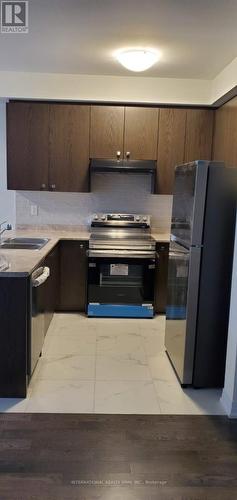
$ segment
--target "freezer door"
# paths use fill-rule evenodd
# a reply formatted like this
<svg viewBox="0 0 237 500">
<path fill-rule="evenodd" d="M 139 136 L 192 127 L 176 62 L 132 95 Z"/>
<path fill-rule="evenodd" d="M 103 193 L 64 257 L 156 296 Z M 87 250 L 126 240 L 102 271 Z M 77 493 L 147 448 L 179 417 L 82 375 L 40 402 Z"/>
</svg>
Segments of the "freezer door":
<svg viewBox="0 0 237 500">
<path fill-rule="evenodd" d="M 192 384 L 195 345 L 197 312 L 198 302 L 199 280 L 201 253 L 201 249 L 196 247 L 191 247 L 187 249 L 177 244 L 172 242 L 170 246 L 169 257 L 168 280 L 168 296 L 166 312 L 165 348 L 182 385 L 188 384 Z"/>
<path fill-rule="evenodd" d="M 173 200 L 172 219 L 171 232 L 175 240 L 182 242 L 186 245 L 195 245 L 199 246 L 202 244 L 202 240 L 204 217 L 206 194 L 209 162 L 201 161 L 197 161 L 192 163 L 177 166 L 175 170 L 174 195 Z"/>
</svg>

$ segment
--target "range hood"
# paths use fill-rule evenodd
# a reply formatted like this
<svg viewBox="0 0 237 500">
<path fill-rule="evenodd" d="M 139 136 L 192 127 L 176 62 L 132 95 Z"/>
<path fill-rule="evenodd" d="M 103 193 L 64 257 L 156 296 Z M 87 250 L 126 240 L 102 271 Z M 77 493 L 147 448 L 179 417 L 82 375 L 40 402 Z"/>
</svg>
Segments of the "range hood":
<svg viewBox="0 0 237 500">
<path fill-rule="evenodd" d="M 95 173 L 122 173 L 131 175 L 132 174 L 143 174 L 151 176 L 151 193 L 154 193 L 155 184 L 156 166 L 156 161 L 152 160 L 129 160 L 99 159 L 94 158 L 90 160 L 90 177 Z"/>
<path fill-rule="evenodd" d="M 156 170 L 156 161 L 150 160 L 130 160 L 98 159 L 91 159 L 90 164 L 90 168 L 91 172 L 113 172 L 136 173 L 141 173 L 154 174 Z"/>
</svg>

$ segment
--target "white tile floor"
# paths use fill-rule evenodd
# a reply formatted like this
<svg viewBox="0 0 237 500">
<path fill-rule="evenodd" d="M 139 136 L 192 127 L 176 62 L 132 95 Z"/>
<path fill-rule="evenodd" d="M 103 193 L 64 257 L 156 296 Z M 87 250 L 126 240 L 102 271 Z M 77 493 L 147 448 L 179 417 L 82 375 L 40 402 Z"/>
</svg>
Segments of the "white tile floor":
<svg viewBox="0 0 237 500">
<path fill-rule="evenodd" d="M 23 400 L 0 399 L 0 411 L 13 412 L 119 413 L 152 414 L 224 414 L 219 401 L 221 390 L 205 390 L 181 389 L 164 350 L 165 317 L 159 316 L 152 320 L 88 319 L 85 315 L 73 314 L 56 314 L 50 326 L 45 343 L 42 357 L 38 364 L 30 384 L 28 398 Z"/>
</svg>

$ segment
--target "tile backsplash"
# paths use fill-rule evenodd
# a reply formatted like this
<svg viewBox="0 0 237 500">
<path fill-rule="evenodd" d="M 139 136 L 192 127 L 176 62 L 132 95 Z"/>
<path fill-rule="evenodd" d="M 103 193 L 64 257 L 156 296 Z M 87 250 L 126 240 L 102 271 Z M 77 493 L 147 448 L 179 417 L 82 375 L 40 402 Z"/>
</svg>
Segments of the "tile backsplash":
<svg viewBox="0 0 237 500">
<path fill-rule="evenodd" d="M 136 175 L 129 176 L 119 175 L 115 178 L 113 173 L 110 177 L 107 173 L 106 176 L 99 175 L 93 186 L 93 192 L 89 193 L 70 193 L 48 192 L 16 192 L 16 225 L 32 225 L 57 224 L 67 225 L 88 226 L 92 215 L 97 212 L 145 213 L 152 215 L 152 226 L 159 229 L 162 233 L 170 231 L 170 224 L 172 204 L 172 196 L 160 195 L 153 195 L 149 194 L 146 176 Z M 37 205 L 37 215 L 31 215 L 31 205 Z"/>
</svg>

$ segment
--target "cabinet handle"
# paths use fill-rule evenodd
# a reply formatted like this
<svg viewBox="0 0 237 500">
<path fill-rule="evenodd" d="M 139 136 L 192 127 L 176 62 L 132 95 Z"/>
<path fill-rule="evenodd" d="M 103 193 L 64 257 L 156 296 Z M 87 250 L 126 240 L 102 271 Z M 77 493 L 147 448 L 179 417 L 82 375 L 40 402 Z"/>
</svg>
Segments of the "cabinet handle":
<svg viewBox="0 0 237 500">
<path fill-rule="evenodd" d="M 84 248 L 84 245 L 82 244 L 80 244 L 80 248 Z"/>
<path fill-rule="evenodd" d="M 119 151 L 117 151 L 116 156 L 117 156 L 117 160 L 120 160 L 121 156 L 121 152 Z"/>
<path fill-rule="evenodd" d="M 126 152 L 126 158 L 129 159 L 130 159 L 130 152 Z"/>
<path fill-rule="evenodd" d="M 46 184 L 42 183 L 44 184 L 41 184 L 41 190 L 45 190 L 46 188 Z"/>
<path fill-rule="evenodd" d="M 56 189 L 56 185 L 55 184 L 51 184 L 51 187 L 50 185 L 51 190 L 55 190 Z"/>
</svg>

